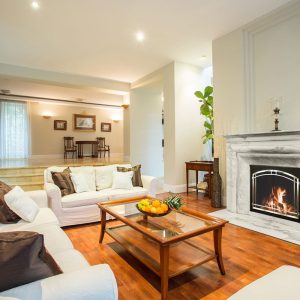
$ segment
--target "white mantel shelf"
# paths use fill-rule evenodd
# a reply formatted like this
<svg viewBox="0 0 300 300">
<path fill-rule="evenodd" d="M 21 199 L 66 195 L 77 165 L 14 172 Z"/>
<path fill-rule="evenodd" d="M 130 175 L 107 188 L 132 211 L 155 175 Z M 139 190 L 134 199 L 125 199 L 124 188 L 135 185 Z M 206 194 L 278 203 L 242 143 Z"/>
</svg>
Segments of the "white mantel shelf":
<svg viewBox="0 0 300 300">
<path fill-rule="evenodd" d="M 296 135 L 300 137 L 300 131 L 271 131 L 269 132 L 251 133 L 236 134 L 228 135 L 223 136 L 227 139 L 232 139 L 236 138 L 240 139 L 255 138 L 267 137 L 274 138 L 280 138 L 289 136 L 293 136 L 294 139 Z"/>
</svg>

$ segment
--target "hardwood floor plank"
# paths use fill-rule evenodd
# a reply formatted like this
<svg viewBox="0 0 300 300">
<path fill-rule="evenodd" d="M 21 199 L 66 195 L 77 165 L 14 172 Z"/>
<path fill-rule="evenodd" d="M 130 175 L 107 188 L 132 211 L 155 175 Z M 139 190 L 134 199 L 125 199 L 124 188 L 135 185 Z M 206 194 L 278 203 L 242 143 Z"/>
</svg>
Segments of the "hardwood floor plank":
<svg viewBox="0 0 300 300">
<path fill-rule="evenodd" d="M 228 223 L 223 230 L 222 248 L 224 264 L 226 272 L 225 276 L 221 275 L 216 262 L 212 261 L 175 277 L 170 280 L 168 298 L 170 300 L 196 300 L 200 299 L 211 300 L 219 300 L 226 299 L 244 286 L 279 267 L 287 264 L 300 267 L 300 246 L 293 244 L 243 228 Z M 81 252 L 92 265 L 106 263 L 110 265 L 117 279 L 120 300 L 131 299 L 155 300 L 160 298 L 160 282 L 157 276 L 125 250 L 105 233 L 103 244 L 98 244 L 100 229 L 100 224 L 91 224 L 66 228 L 65 231 L 73 242 L 75 248 Z M 206 213 L 217 210 L 210 207 L 210 200 L 200 195 L 198 197 L 194 194 L 183 194 L 183 200 L 188 207 Z M 213 236 L 211 232 L 199 237 L 204 247 L 212 249 Z M 120 223 L 114 221 L 108 221 L 107 227 L 114 226 Z M 168 194 L 158 196 L 162 198 Z"/>
</svg>

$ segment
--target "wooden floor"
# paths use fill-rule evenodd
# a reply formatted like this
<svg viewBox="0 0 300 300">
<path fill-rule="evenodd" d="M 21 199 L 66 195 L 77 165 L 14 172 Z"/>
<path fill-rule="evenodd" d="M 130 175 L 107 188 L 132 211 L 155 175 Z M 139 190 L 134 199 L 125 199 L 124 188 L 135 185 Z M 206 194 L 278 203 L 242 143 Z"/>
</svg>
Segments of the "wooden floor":
<svg viewBox="0 0 300 300">
<path fill-rule="evenodd" d="M 172 300 L 215 299 L 225 299 L 249 283 L 266 274 L 280 266 L 288 264 L 300 267 L 300 246 L 295 245 L 272 237 L 233 225 L 227 223 L 223 236 L 223 256 L 226 272 L 225 277 L 220 274 L 216 263 L 212 261 L 170 280 L 168 299 Z M 151 299 L 160 299 L 159 287 L 160 283 L 159 278 L 138 261 L 107 235 L 104 239 L 104 244 L 98 244 L 100 224 L 94 224 L 67 228 L 65 230 L 75 246 L 86 258 L 93 265 L 105 262 L 110 265 L 117 279 L 120 300 Z M 201 196 L 197 198 L 194 193 L 187 196 L 183 194 L 186 205 L 191 208 L 207 213 L 212 211 L 209 200 Z M 212 234 L 208 233 L 199 238 L 206 247 L 212 246 Z M 110 221 L 109 226 L 116 225 L 116 221 Z"/>
</svg>

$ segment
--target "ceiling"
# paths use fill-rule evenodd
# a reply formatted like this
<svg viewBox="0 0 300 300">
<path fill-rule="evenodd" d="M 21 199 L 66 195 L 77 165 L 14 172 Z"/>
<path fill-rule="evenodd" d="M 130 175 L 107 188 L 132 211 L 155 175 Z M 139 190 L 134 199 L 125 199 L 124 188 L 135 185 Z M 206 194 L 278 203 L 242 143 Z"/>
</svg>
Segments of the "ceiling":
<svg viewBox="0 0 300 300">
<path fill-rule="evenodd" d="M 205 67 L 211 64 L 211 41 L 290 1 L 287 0 L 109 0 L 40 0 L 40 10 L 32 10 L 29 0 L 0 0 L 0 63 L 4 63 L 52 71 L 104 78 L 128 82 L 132 82 L 175 60 Z M 135 33 L 140 30 L 145 33 L 145 39 L 143 43 L 138 43 L 135 39 Z M 207 55 L 207 59 L 201 59 L 202 55 Z"/>
</svg>

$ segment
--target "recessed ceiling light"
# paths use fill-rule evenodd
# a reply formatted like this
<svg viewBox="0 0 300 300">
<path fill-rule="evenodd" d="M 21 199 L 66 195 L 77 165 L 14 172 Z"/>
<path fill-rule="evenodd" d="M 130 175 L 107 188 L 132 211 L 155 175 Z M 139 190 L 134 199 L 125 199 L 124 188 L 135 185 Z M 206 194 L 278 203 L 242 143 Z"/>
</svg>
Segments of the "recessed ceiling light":
<svg viewBox="0 0 300 300">
<path fill-rule="evenodd" d="M 140 31 L 136 33 L 136 37 L 137 41 L 141 42 L 144 41 L 145 37 L 143 32 Z"/>
<path fill-rule="evenodd" d="M 35 9 L 39 9 L 40 6 L 38 1 L 32 1 L 31 4 L 32 8 Z"/>
<path fill-rule="evenodd" d="M 207 56 L 206 55 L 202 55 L 201 58 L 201 60 L 203 60 L 207 59 Z"/>
</svg>

